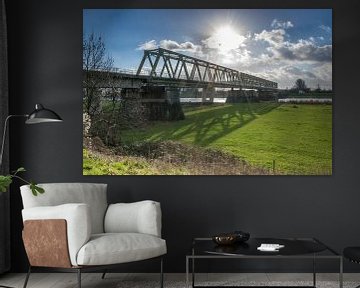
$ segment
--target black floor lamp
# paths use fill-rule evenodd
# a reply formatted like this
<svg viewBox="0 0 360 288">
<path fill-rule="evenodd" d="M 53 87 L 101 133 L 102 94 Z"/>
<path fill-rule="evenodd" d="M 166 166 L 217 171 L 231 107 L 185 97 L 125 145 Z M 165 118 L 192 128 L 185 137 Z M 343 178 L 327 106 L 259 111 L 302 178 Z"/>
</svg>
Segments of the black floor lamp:
<svg viewBox="0 0 360 288">
<path fill-rule="evenodd" d="M 55 112 L 49 109 L 45 108 L 44 107 L 44 106 L 40 104 L 36 104 L 35 106 L 35 110 L 29 114 L 10 115 L 5 119 L 2 143 L 0 154 L 0 168 L 2 164 L 3 155 L 6 138 L 7 126 L 9 121 L 11 118 L 20 117 L 27 118 L 25 122 L 27 124 L 35 124 L 51 122 L 61 122 L 63 121 L 61 117 Z"/>
<path fill-rule="evenodd" d="M 48 123 L 48 122 L 52 123 L 61 122 L 63 121 L 61 117 L 55 112 L 49 109 L 45 108 L 40 104 L 36 104 L 35 106 L 35 110 L 29 114 L 17 115 L 10 115 L 6 117 L 4 125 L 4 129 L 3 133 L 2 142 L 0 153 L 0 167 L 1 169 L 3 158 L 4 148 L 6 140 L 8 122 L 12 118 L 20 117 L 27 118 L 25 122 L 27 124 L 31 124 Z M 8 286 L 4 286 L 0 284 L 0 287 L 9 288 L 13 288 Z"/>
</svg>

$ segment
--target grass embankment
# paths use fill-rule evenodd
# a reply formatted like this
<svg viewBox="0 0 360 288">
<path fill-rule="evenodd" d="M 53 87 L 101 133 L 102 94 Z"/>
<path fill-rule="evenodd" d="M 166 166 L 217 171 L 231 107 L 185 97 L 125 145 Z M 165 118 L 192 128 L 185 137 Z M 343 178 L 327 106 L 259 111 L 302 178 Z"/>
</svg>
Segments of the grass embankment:
<svg viewBox="0 0 360 288">
<path fill-rule="evenodd" d="M 297 92 L 282 91 L 281 93 L 280 91 L 280 98 L 319 98 L 317 99 L 326 98 L 333 98 L 333 92 L 314 92 L 316 91 L 300 94 Z"/>
<path fill-rule="evenodd" d="M 84 143 L 83 158 L 83 171 L 84 175 L 260 175 L 269 174 L 268 170 L 252 166 L 233 155 L 214 149 L 204 148 L 173 141 L 145 142 L 140 142 L 134 145 L 109 148 L 104 146 L 99 138 L 85 138 Z"/>
<path fill-rule="evenodd" d="M 147 159 L 139 157 L 119 156 L 109 153 L 98 153 L 94 151 L 90 151 L 87 149 L 83 149 L 83 175 L 186 175 L 190 173 L 185 169 L 171 164 L 167 165 L 163 163 L 150 163 Z"/>
<path fill-rule="evenodd" d="M 204 106 L 189 108 L 185 108 L 185 120 L 173 122 L 155 122 L 143 129 L 122 131 L 121 138 L 124 143 L 133 143 L 144 141 L 159 141 L 170 140 L 205 148 L 217 149 L 223 152 L 228 153 L 244 160 L 254 166 L 272 169 L 273 160 L 275 160 L 276 171 L 280 174 L 332 174 L 332 105 L 300 105 L 268 103 L 240 103 L 238 104 L 229 104 L 218 106 Z"/>
</svg>

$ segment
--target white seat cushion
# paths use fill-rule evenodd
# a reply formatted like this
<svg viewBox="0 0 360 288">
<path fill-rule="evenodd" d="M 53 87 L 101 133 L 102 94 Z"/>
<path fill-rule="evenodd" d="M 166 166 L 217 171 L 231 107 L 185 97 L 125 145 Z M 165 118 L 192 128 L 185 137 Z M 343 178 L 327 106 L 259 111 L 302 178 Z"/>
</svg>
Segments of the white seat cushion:
<svg viewBox="0 0 360 288">
<path fill-rule="evenodd" d="M 134 233 L 105 233 L 101 234 L 95 234 L 91 236 L 89 241 L 79 250 L 77 258 L 77 265 L 102 265 L 123 263 L 147 259 L 166 254 L 167 251 L 166 246 L 166 241 L 158 237 L 146 234 Z"/>
</svg>

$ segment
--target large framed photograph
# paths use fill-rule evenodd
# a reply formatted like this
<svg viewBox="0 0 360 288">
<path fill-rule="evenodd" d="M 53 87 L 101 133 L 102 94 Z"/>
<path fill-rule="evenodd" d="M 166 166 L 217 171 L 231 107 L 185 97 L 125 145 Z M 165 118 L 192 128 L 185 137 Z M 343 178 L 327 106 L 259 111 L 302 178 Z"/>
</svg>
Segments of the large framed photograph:
<svg viewBox="0 0 360 288">
<path fill-rule="evenodd" d="M 332 62 L 332 9 L 84 9 L 83 17 L 83 175 L 332 175 L 332 103 L 333 99 Z"/>
</svg>

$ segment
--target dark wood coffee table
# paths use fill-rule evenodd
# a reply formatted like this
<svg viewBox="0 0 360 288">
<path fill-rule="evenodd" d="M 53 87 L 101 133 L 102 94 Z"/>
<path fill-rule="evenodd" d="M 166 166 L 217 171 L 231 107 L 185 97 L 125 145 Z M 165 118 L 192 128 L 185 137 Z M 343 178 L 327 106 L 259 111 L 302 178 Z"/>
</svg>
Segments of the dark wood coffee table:
<svg viewBox="0 0 360 288">
<path fill-rule="evenodd" d="M 250 238 L 247 242 L 226 246 L 220 246 L 214 243 L 211 238 L 194 238 L 191 251 L 186 257 L 186 287 L 189 287 L 189 272 L 191 267 L 192 280 L 191 287 L 205 287 L 203 286 L 195 285 L 195 260 L 206 259 L 214 259 L 212 260 L 228 258 L 238 259 L 296 259 L 312 259 L 313 267 L 313 285 L 309 286 L 292 286 L 295 287 L 311 287 L 316 288 L 316 260 L 325 259 L 334 259 L 339 261 L 339 287 L 343 288 L 343 260 L 342 255 L 338 254 L 337 252 L 315 238 L 284 238 L 280 239 L 276 238 Z M 276 252 L 267 252 L 256 250 L 263 243 L 283 244 L 285 247 Z M 232 287 L 249 287 L 247 286 L 230 286 Z M 248 286 L 252 288 L 257 286 Z M 230 287 L 228 286 L 221 286 L 224 287 Z"/>
</svg>

